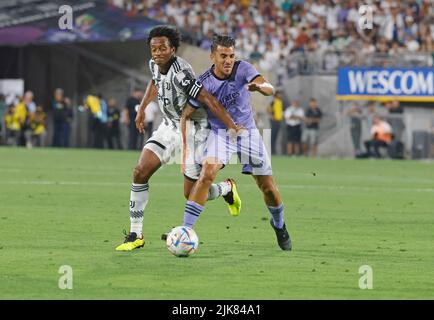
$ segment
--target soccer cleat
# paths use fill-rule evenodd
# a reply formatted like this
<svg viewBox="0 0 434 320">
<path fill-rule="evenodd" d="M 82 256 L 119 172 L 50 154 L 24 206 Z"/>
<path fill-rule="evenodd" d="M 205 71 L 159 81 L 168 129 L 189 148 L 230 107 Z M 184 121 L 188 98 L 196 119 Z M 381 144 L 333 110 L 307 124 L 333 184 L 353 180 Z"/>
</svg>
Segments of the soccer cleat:
<svg viewBox="0 0 434 320">
<path fill-rule="evenodd" d="M 135 232 L 131 232 L 128 234 L 125 233 L 125 238 L 124 243 L 116 247 L 116 251 L 131 251 L 135 249 L 143 247 L 145 242 L 144 241 L 143 237 L 141 238 L 137 238 L 137 234 Z"/>
<path fill-rule="evenodd" d="M 277 228 L 274 226 L 273 219 L 270 219 L 270 223 L 276 234 L 277 240 L 279 247 L 283 250 L 292 250 L 292 245 L 290 237 L 286 229 L 286 225 L 284 224 L 282 229 Z"/>
<path fill-rule="evenodd" d="M 229 178 L 229 179 L 225 180 L 231 183 L 231 191 L 226 194 L 228 195 L 223 196 L 224 200 L 227 202 L 229 211 L 232 216 L 237 216 L 240 214 L 241 208 L 241 200 L 238 193 L 236 184 L 235 180 Z"/>
</svg>

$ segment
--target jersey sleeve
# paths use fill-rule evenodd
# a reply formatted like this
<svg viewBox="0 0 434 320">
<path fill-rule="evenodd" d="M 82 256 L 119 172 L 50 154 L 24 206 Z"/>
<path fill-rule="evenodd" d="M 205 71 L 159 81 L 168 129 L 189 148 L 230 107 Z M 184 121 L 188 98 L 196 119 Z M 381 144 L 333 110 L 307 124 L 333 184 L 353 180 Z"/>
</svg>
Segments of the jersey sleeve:
<svg viewBox="0 0 434 320">
<path fill-rule="evenodd" d="M 183 70 L 177 74 L 174 79 L 174 84 L 181 90 L 189 97 L 195 99 L 199 96 L 199 94 L 203 87 L 202 83 L 195 79 L 195 78 L 192 72 L 188 70 Z"/>
<path fill-rule="evenodd" d="M 249 63 L 245 61 L 241 61 L 240 66 L 243 78 L 245 79 L 246 83 L 250 83 L 255 79 L 261 75 L 256 69 L 254 66 Z"/>
<path fill-rule="evenodd" d="M 189 99 L 188 101 L 189 105 L 196 109 L 200 108 L 202 106 L 201 103 L 194 99 Z"/>
<path fill-rule="evenodd" d="M 213 92 L 213 85 L 212 81 L 209 81 L 210 78 L 206 76 L 207 74 L 207 72 L 205 72 L 205 73 L 198 77 L 198 80 L 201 84 L 203 89 L 212 94 L 211 92 Z M 198 101 L 197 99 L 193 98 L 190 97 L 188 101 L 191 106 L 196 109 L 202 107 L 206 108 L 206 105 Z"/>
</svg>

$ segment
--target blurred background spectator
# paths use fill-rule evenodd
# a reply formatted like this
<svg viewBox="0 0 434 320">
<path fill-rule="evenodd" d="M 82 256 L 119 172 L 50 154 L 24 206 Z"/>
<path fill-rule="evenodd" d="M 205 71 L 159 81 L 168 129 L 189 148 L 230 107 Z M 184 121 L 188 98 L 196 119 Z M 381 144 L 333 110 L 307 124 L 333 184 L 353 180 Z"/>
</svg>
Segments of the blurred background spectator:
<svg viewBox="0 0 434 320">
<path fill-rule="evenodd" d="M 388 110 L 389 114 L 388 120 L 392 128 L 394 135 L 395 139 L 399 141 L 402 141 L 402 136 L 405 129 L 404 121 L 402 116 L 404 112 L 404 110 L 398 100 L 394 100 L 390 102 L 386 102 L 385 106 Z"/>
<path fill-rule="evenodd" d="M 53 126 L 54 130 L 53 137 L 53 147 L 69 147 L 69 141 L 71 129 L 71 122 L 73 117 L 73 113 L 70 99 L 64 96 L 64 92 L 62 88 L 57 88 L 54 93 L 54 99 L 52 104 L 53 116 Z"/>
<path fill-rule="evenodd" d="M 141 149 L 143 142 L 142 135 L 140 135 L 136 127 L 135 123 L 135 119 L 137 114 L 136 110 L 136 106 L 139 105 L 143 96 L 143 91 L 137 88 L 133 90 L 133 91 L 131 96 L 127 99 L 124 110 L 125 117 L 124 121 L 127 125 L 129 129 L 128 142 L 128 149 L 133 150 L 137 150 Z"/>
<path fill-rule="evenodd" d="M 276 155 L 276 145 L 278 134 L 280 130 L 283 118 L 283 104 L 284 104 L 281 90 L 276 90 L 274 97 L 267 110 L 270 118 L 271 128 L 271 153 Z"/>
<path fill-rule="evenodd" d="M 5 142 L 6 127 L 5 126 L 5 114 L 7 110 L 7 106 L 5 98 L 6 97 L 2 94 L 0 94 L 0 145 L 4 144 Z"/>
<path fill-rule="evenodd" d="M 107 131 L 108 113 L 108 107 L 106 102 L 102 95 L 103 94 L 98 94 L 98 98 L 100 109 L 95 119 L 94 126 L 95 124 L 94 132 L 94 136 L 93 147 L 101 149 L 105 147 L 105 143 L 108 139 Z"/>
<path fill-rule="evenodd" d="M 362 109 L 360 105 L 357 101 L 354 101 L 349 109 L 347 110 L 346 115 L 350 117 L 350 128 L 351 136 L 355 152 L 355 156 L 356 156 L 362 153 L 361 145 L 362 131 Z"/>
<path fill-rule="evenodd" d="M 14 104 L 10 104 L 8 108 L 5 116 L 6 136 L 6 141 L 8 145 L 13 146 L 17 146 L 21 131 L 21 123 L 19 114 L 16 112 L 17 108 Z"/>
<path fill-rule="evenodd" d="M 304 111 L 300 104 L 299 97 L 294 97 L 292 103 L 284 112 L 284 116 L 286 124 L 287 132 L 287 153 L 289 156 L 301 154 L 301 142 L 302 128 L 302 124 L 304 117 Z"/>
<path fill-rule="evenodd" d="M 35 112 L 31 115 L 30 119 L 31 137 L 30 135 L 32 146 L 43 147 L 45 146 L 46 136 L 47 135 L 46 128 L 46 120 L 47 116 L 42 106 L 38 105 L 36 108 Z"/>
<path fill-rule="evenodd" d="M 319 139 L 319 125 L 323 114 L 321 110 L 318 106 L 317 100 L 315 98 L 311 98 L 309 102 L 309 106 L 305 112 L 305 116 L 304 120 L 305 126 L 302 133 L 303 152 L 305 156 L 309 156 L 316 157 Z"/>
<path fill-rule="evenodd" d="M 26 91 L 23 97 L 23 102 L 19 104 L 17 108 L 22 112 L 24 111 L 25 115 L 25 120 L 21 128 L 21 138 L 20 145 L 24 145 L 28 148 L 32 148 L 33 144 L 32 143 L 32 134 L 31 121 L 35 114 L 36 110 L 36 105 L 34 101 L 34 95 L 32 91 Z"/>
<path fill-rule="evenodd" d="M 430 153 L 431 157 L 434 157 L 434 114 L 431 119 L 430 134 Z"/>
<path fill-rule="evenodd" d="M 121 140 L 120 121 L 121 117 L 121 113 L 117 106 L 117 101 L 113 98 L 108 100 L 108 120 L 107 125 L 108 147 L 111 149 L 123 149 L 123 146 Z"/>
<path fill-rule="evenodd" d="M 365 156 L 370 157 L 381 158 L 380 148 L 387 148 L 392 140 L 392 128 L 389 123 L 383 120 L 380 116 L 376 115 L 373 119 L 373 125 L 370 130 L 371 134 L 371 140 L 365 141 L 365 145 L 367 152 Z"/>
</svg>

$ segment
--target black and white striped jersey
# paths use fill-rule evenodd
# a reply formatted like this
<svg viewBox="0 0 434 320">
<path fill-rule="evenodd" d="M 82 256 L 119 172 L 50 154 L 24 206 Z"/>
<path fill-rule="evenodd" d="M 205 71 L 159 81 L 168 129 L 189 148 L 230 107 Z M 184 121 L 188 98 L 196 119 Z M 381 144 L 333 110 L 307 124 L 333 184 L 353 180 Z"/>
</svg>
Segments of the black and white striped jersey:
<svg viewBox="0 0 434 320">
<path fill-rule="evenodd" d="M 175 128 L 179 128 L 179 123 L 183 109 L 190 97 L 191 98 L 196 99 L 202 89 L 202 84 L 195 79 L 195 75 L 193 69 L 189 63 L 180 57 L 175 57 L 172 61 L 167 74 L 161 74 L 158 67 L 152 58 L 149 62 L 150 69 L 153 80 L 158 90 L 158 104 L 160 109 L 163 114 L 163 119 L 167 124 L 171 123 Z M 206 112 L 202 107 L 197 109 L 190 118 L 205 127 L 208 125 Z"/>
</svg>

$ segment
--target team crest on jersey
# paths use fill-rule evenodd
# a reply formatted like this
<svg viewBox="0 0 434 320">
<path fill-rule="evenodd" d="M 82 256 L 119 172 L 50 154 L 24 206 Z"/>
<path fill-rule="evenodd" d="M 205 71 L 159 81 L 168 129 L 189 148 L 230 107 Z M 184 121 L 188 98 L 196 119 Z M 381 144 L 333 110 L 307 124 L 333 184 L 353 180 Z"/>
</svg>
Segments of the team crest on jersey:
<svg viewBox="0 0 434 320">
<path fill-rule="evenodd" d="M 169 82 L 165 82 L 165 86 L 166 90 L 171 90 L 171 84 Z"/>
</svg>

